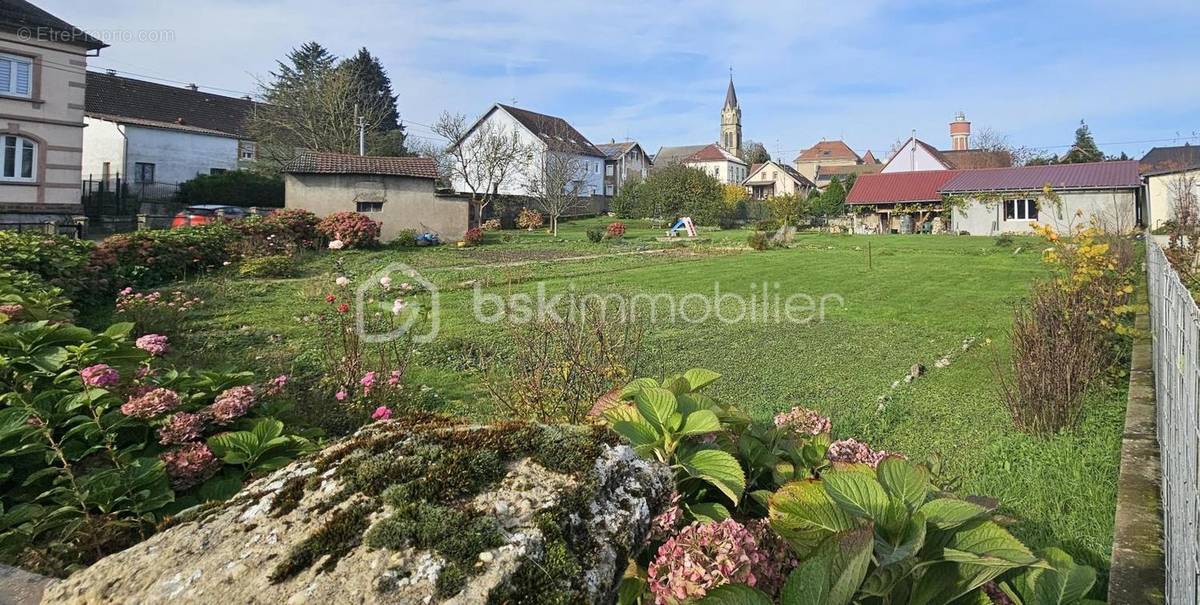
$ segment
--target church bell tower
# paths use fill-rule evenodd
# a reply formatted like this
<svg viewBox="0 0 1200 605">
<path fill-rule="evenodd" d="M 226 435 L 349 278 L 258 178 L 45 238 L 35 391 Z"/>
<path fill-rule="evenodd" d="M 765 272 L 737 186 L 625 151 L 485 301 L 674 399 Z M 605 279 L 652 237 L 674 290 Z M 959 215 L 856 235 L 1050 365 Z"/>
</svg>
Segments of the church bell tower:
<svg viewBox="0 0 1200 605">
<path fill-rule="evenodd" d="M 742 148 L 741 110 L 738 103 L 734 86 L 731 69 L 730 78 L 724 105 L 721 114 L 721 130 L 720 145 L 733 154 L 739 156 Z"/>
</svg>

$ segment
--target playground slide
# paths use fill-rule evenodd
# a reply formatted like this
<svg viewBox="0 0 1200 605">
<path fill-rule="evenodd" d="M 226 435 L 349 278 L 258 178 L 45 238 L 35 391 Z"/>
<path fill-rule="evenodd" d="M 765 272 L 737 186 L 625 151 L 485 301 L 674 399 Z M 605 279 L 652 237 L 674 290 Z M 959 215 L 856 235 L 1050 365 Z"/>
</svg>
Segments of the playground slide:
<svg viewBox="0 0 1200 605">
<path fill-rule="evenodd" d="M 667 234 L 670 237 L 674 237 L 680 229 L 685 229 L 687 233 L 688 237 L 697 237 L 697 232 L 694 223 L 690 217 L 681 217 Z"/>
</svg>

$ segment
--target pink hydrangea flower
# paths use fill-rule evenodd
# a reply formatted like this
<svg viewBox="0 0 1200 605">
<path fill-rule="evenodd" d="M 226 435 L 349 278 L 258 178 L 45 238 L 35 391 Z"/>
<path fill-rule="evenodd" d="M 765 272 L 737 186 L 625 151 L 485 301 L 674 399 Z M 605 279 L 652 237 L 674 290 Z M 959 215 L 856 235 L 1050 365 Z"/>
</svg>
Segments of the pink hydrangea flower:
<svg viewBox="0 0 1200 605">
<path fill-rule="evenodd" d="M 399 370 L 391 370 L 389 378 L 387 382 L 389 386 L 396 386 L 401 382 L 402 372 Z"/>
<path fill-rule="evenodd" d="M 790 410 L 779 414 L 774 417 L 775 426 L 785 428 L 790 432 L 798 436 L 813 436 L 829 432 L 831 428 L 830 420 L 815 411 L 801 407 L 794 407 Z"/>
<path fill-rule="evenodd" d="M 134 344 L 139 348 L 146 351 L 154 356 L 160 356 L 169 351 L 169 345 L 167 336 L 156 334 L 149 334 L 138 338 Z"/>
<path fill-rule="evenodd" d="M 388 407 L 384 406 L 380 406 L 376 408 L 372 414 L 372 419 L 377 421 L 390 419 L 392 415 L 392 411 Z"/>
<path fill-rule="evenodd" d="M 743 525 L 732 519 L 705 524 L 695 523 L 686 527 L 660 547 L 648 570 L 648 580 L 657 605 L 676 605 L 696 600 L 706 595 L 709 590 L 722 585 L 736 583 L 757 586 L 760 581 L 755 571 L 769 559 L 758 545 L 753 534 Z"/>
<path fill-rule="evenodd" d="M 15 303 L 11 303 L 0 305 L 0 313 L 10 317 L 15 317 L 21 314 L 23 310 L 23 305 Z"/>
<path fill-rule="evenodd" d="M 237 386 L 226 390 L 217 396 L 210 408 L 213 419 L 220 424 L 226 424 L 245 415 L 249 409 L 256 401 L 256 396 L 252 386 Z"/>
<path fill-rule="evenodd" d="M 82 369 L 80 373 L 83 383 L 87 386 L 92 387 L 103 388 L 116 385 L 120 379 L 119 372 L 107 364 L 96 364 Z"/>
<path fill-rule="evenodd" d="M 180 412 L 171 416 L 158 432 L 160 443 L 164 445 L 183 444 L 195 441 L 201 437 L 205 423 L 205 417 L 201 414 Z"/>
<path fill-rule="evenodd" d="M 269 396 L 276 396 L 282 393 L 286 388 L 289 378 L 287 375 L 279 375 L 268 382 L 265 389 L 265 394 Z"/>
<path fill-rule="evenodd" d="M 769 519 L 756 519 L 746 524 L 747 529 L 752 533 L 761 552 L 765 554 L 766 560 L 756 568 L 759 581 L 758 588 L 772 596 L 776 596 L 786 580 L 788 574 L 801 563 L 795 555 L 793 550 L 781 536 L 771 527 Z"/>
<path fill-rule="evenodd" d="M 335 394 L 335 399 L 338 401 L 344 401 L 347 399 L 348 395 L 347 391 L 343 388 L 338 390 Z"/>
<path fill-rule="evenodd" d="M 119 408 L 124 415 L 144 419 L 152 418 L 172 410 L 179 405 L 180 399 L 178 393 L 166 388 L 154 388 L 145 393 L 131 398 Z"/>
<path fill-rule="evenodd" d="M 882 450 L 874 451 L 868 445 L 851 438 L 833 442 L 828 448 L 827 457 L 832 462 L 858 463 L 867 464 L 874 468 L 883 460 L 890 457 L 905 458 L 902 454 Z"/>
<path fill-rule="evenodd" d="M 373 371 L 369 371 L 359 380 L 364 389 L 364 394 L 368 394 L 376 382 L 377 376 L 377 372 Z"/>
<path fill-rule="evenodd" d="M 164 462 L 173 490 L 184 490 L 201 483 L 217 472 L 222 464 L 205 444 L 196 442 L 186 444 L 160 455 L 160 459 Z"/>
<path fill-rule="evenodd" d="M 673 535 L 683 517 L 683 512 L 680 504 L 681 496 L 678 492 L 674 492 L 667 508 L 661 513 L 652 519 L 649 535 L 650 539 L 655 541 L 664 540 Z"/>
</svg>

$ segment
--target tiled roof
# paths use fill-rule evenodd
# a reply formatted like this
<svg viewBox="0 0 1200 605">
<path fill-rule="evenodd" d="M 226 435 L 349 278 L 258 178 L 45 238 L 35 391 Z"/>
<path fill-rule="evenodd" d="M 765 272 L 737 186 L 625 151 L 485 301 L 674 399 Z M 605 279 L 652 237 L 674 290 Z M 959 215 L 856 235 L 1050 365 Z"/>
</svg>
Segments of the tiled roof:
<svg viewBox="0 0 1200 605">
<path fill-rule="evenodd" d="M 867 150 L 867 152 L 862 156 L 862 160 L 864 164 L 878 164 L 880 163 L 871 150 Z"/>
<path fill-rule="evenodd" d="M 439 177 L 434 159 L 423 157 L 395 157 L 363 156 L 337 153 L 308 151 L 302 153 L 290 162 L 283 171 L 288 173 L 311 174 L 351 174 L 399 176 L 434 179 Z"/>
<path fill-rule="evenodd" d="M 0 30 L 22 33 L 27 36 L 31 34 L 33 38 L 44 37 L 93 50 L 107 47 L 107 44 L 87 34 L 78 28 L 25 0 L 0 0 Z M 39 33 L 46 30 L 55 35 L 40 36 Z"/>
<path fill-rule="evenodd" d="M 708 144 L 682 161 L 685 163 L 696 162 L 719 161 L 726 161 L 746 165 L 745 161 L 735 155 L 715 144 Z"/>
<path fill-rule="evenodd" d="M 774 182 L 774 179 L 768 178 L 756 178 L 756 175 L 761 175 L 765 173 L 764 168 L 769 167 L 777 169 L 783 172 L 799 184 L 809 186 L 815 186 L 812 182 L 791 166 L 773 160 L 768 162 L 759 164 L 753 164 L 748 172 L 748 176 L 743 183 L 751 183 Z"/>
<path fill-rule="evenodd" d="M 598 144 L 594 146 L 603 153 L 607 158 L 612 159 L 617 158 L 626 153 L 638 144 L 634 141 L 627 141 L 604 144 Z"/>
<path fill-rule="evenodd" d="M 820 180 L 828 180 L 835 176 L 845 176 L 851 174 L 856 174 L 858 175 L 879 173 L 884 166 L 880 164 L 855 164 L 853 165 L 818 165 L 815 175 L 815 179 Z"/>
<path fill-rule="evenodd" d="M 798 162 L 830 160 L 852 160 L 857 162 L 862 159 L 841 140 L 835 140 L 833 141 L 822 141 L 810 148 L 800 153 L 793 161 Z"/>
<path fill-rule="evenodd" d="M 811 187 L 816 185 L 813 182 L 803 175 L 791 165 L 775 162 L 784 172 L 793 178 L 797 182 Z"/>
<path fill-rule="evenodd" d="M 1139 168 L 1143 175 L 1161 174 L 1200 167 L 1200 146 L 1192 146 L 1188 144 L 1183 146 L 1163 147 L 1154 147 L 1140 160 Z"/>
<path fill-rule="evenodd" d="M 690 156 L 705 147 L 705 145 L 688 145 L 686 146 L 666 146 L 660 147 L 653 159 L 655 167 L 664 167 L 674 163 L 681 163 Z"/>
<path fill-rule="evenodd" d="M 846 199 L 846 204 L 873 204 L 923 202 L 933 202 L 941 200 L 940 190 L 944 184 L 956 175 L 958 171 L 942 170 L 915 171 L 879 174 L 863 174 L 858 177 Z"/>
<path fill-rule="evenodd" d="M 995 150 L 970 149 L 966 150 L 944 150 L 937 152 L 950 169 L 975 169 L 1011 167 L 1013 163 L 1013 158 L 1011 153 L 1005 151 Z"/>
<path fill-rule="evenodd" d="M 113 121 L 135 123 L 139 125 L 198 132 L 241 138 L 247 138 L 245 125 L 256 105 L 253 101 L 219 95 L 97 72 L 86 72 L 85 115 Z"/>
<path fill-rule="evenodd" d="M 577 130 L 562 118 L 539 113 L 503 104 L 497 104 L 553 149 L 597 157 L 606 157 L 606 154 L 602 152 Z"/>
<path fill-rule="evenodd" d="M 1048 186 L 1054 190 L 1112 188 L 1135 188 L 1141 185 L 1137 160 L 1072 164 L 1065 164 L 957 171 L 956 176 L 942 187 L 942 192 L 1015 191 L 1033 191 Z"/>
</svg>

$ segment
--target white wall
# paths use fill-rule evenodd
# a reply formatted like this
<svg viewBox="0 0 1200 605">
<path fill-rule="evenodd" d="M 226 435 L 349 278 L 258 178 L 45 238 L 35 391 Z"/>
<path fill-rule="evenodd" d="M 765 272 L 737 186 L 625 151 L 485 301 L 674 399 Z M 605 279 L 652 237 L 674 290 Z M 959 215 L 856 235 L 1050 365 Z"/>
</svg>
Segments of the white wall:
<svg viewBox="0 0 1200 605">
<path fill-rule="evenodd" d="M 1021 220 L 1005 220 L 1003 204 L 988 204 L 972 201 L 963 212 L 957 209 L 952 211 L 952 228 L 954 232 L 967 231 L 973 235 L 993 235 L 1003 233 L 1030 233 L 1034 222 L 1049 225 L 1060 231 L 1068 229 L 1073 225 L 1090 226 L 1094 219 L 1132 229 L 1135 220 L 1136 210 L 1136 193 L 1132 190 L 1110 190 L 1106 191 L 1060 191 L 1061 208 L 1056 208 L 1044 199 L 1040 201 L 1037 221 Z"/>
<path fill-rule="evenodd" d="M 484 124 L 490 124 L 500 132 L 507 134 L 515 132 L 523 145 L 536 150 L 519 167 L 511 176 L 507 176 L 499 188 L 499 194 L 530 196 L 529 179 L 536 174 L 541 163 L 539 154 L 545 152 L 546 143 L 534 135 L 509 114 L 500 108 L 494 108 L 485 119 Z M 583 189 L 583 195 L 604 195 L 604 164 L 605 158 L 597 156 L 578 155 L 579 160 L 588 168 Z M 470 193 L 470 189 L 462 179 L 455 175 L 451 184 L 457 192 Z M 477 137 L 482 123 L 463 141 L 467 149 L 471 148 L 470 141 Z"/>
<path fill-rule="evenodd" d="M 1200 169 L 1183 173 L 1167 174 L 1147 177 L 1147 184 L 1148 216 L 1144 217 L 1147 226 L 1152 229 L 1160 227 L 1164 221 L 1171 219 L 1174 214 L 1175 199 L 1176 195 L 1172 189 L 1187 185 L 1185 178 L 1190 178 L 1196 200 L 1200 200 Z"/>
<path fill-rule="evenodd" d="M 143 162 L 155 164 L 155 181 L 159 183 L 179 183 L 187 181 L 200 174 L 209 174 L 213 167 L 232 171 L 238 169 L 238 139 L 171 130 L 130 126 L 126 126 L 128 141 L 126 165 L 132 183 L 136 163 Z"/>
<path fill-rule="evenodd" d="M 748 168 L 741 164 L 722 160 L 720 161 L 691 161 L 686 163 L 687 166 L 698 169 L 712 176 L 722 183 L 727 184 L 741 184 L 748 175 Z"/>
<path fill-rule="evenodd" d="M 102 179 L 104 162 L 108 162 L 110 167 L 110 176 L 114 176 L 119 171 L 124 177 L 125 171 L 123 162 L 124 146 L 124 137 L 121 133 L 121 127 L 114 122 L 89 117 L 85 117 L 84 121 L 86 125 L 83 130 L 82 175 L 84 179 Z"/>
<path fill-rule="evenodd" d="M 916 144 L 911 138 L 906 144 L 880 172 L 887 173 L 932 170 L 944 170 L 948 168 L 922 146 Z"/>
</svg>

